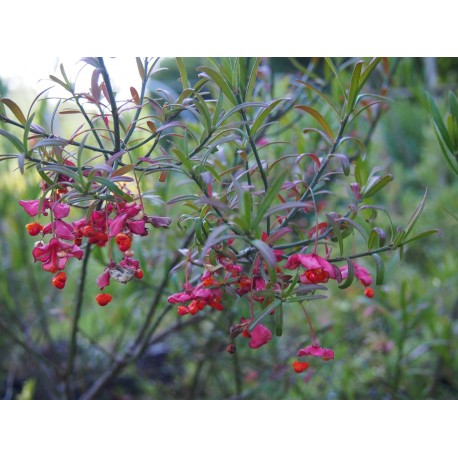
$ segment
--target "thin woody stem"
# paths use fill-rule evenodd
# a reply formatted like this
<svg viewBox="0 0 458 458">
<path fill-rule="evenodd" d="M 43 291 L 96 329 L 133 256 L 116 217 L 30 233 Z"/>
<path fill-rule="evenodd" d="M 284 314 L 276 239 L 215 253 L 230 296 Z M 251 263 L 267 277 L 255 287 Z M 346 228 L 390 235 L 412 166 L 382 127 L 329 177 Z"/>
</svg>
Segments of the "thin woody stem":
<svg viewBox="0 0 458 458">
<path fill-rule="evenodd" d="M 163 279 L 156 289 L 156 293 L 151 303 L 143 325 L 134 340 L 131 346 L 111 364 L 89 388 L 82 394 L 81 399 L 94 399 L 106 385 L 118 375 L 126 366 L 140 357 L 146 348 L 151 337 L 152 333 L 156 328 L 153 323 L 153 331 L 149 331 L 150 326 L 165 289 L 170 279 L 170 272 L 179 262 L 182 254 L 178 251 L 168 268 L 165 271 Z M 195 233 L 191 232 L 181 247 L 186 247 L 192 240 Z M 163 314 L 155 321 L 160 322 L 169 309 L 167 307 Z"/>
<path fill-rule="evenodd" d="M 124 139 L 124 143 L 126 146 L 131 136 L 135 132 L 136 124 L 139 118 L 143 106 L 143 102 L 145 94 L 148 77 L 148 60 L 149 59 L 145 58 L 144 63 L 144 76 L 142 82 L 139 107 L 137 109 L 134 118 L 128 131 Z"/>
<path fill-rule="evenodd" d="M 381 252 L 388 251 L 390 251 L 394 249 L 394 247 L 392 243 L 389 244 L 383 247 L 360 253 L 343 257 L 329 258 L 328 261 L 331 262 L 336 262 L 343 261 L 349 258 L 352 259 L 368 256 L 374 254 Z"/>
<path fill-rule="evenodd" d="M 121 149 L 120 127 L 118 110 L 113 90 L 111 84 L 111 80 L 110 78 L 104 62 L 103 57 L 97 57 L 101 68 L 102 75 L 107 91 L 109 97 L 109 101 L 111 106 L 111 112 L 113 120 L 114 132 L 114 153 L 118 153 Z"/>
<path fill-rule="evenodd" d="M 251 149 L 255 158 L 261 177 L 264 187 L 266 194 L 268 190 L 268 183 L 266 175 L 264 170 L 262 164 L 257 148 L 256 144 L 252 136 L 251 132 L 246 115 L 243 109 L 241 111 L 241 115 L 244 122 L 246 133 L 247 133 Z M 266 220 L 266 232 L 269 236 L 270 232 L 270 215 Z M 251 185 L 250 180 L 250 176 L 248 172 L 247 174 L 248 184 Z M 247 170 L 249 170 L 248 159 L 245 165 Z M 239 96 L 238 98 L 239 103 L 243 103 Z"/>
<path fill-rule="evenodd" d="M 88 150 L 105 153 L 111 155 L 113 154 L 113 151 L 102 148 L 92 146 L 88 145 L 83 145 L 83 148 Z M 23 129 L 26 127 L 21 124 L 1 114 L 0 115 L 0 121 L 10 124 Z M 43 133 L 43 131 L 31 127 L 29 131 L 35 134 L 40 135 L 45 138 L 53 138 L 54 136 L 53 134 Z M 73 146 L 77 146 L 77 147 L 81 146 L 81 143 L 73 140 L 68 140 L 68 143 Z M 31 157 L 26 159 L 31 160 Z M 63 137 L 58 137 L 61 138 Z"/>
<path fill-rule="evenodd" d="M 65 377 L 65 392 L 67 399 L 72 399 L 72 387 L 71 387 L 74 364 L 77 348 L 78 325 L 81 314 L 87 273 L 88 262 L 90 257 L 92 245 L 88 244 L 82 267 L 80 280 L 77 292 L 76 304 L 72 326 L 69 345 L 69 350 L 67 362 L 67 367 Z"/>
<path fill-rule="evenodd" d="M 309 325 L 311 331 L 313 343 L 314 345 L 318 345 L 318 341 L 315 334 L 309 315 L 305 308 L 305 306 L 301 304 L 301 306 L 303 310 Z"/>
<path fill-rule="evenodd" d="M 304 202 L 308 197 L 311 192 L 318 182 L 325 170 L 328 164 L 330 158 L 335 152 L 343 135 L 344 131 L 349 119 L 349 114 L 341 120 L 339 131 L 328 153 L 324 159 L 319 169 L 316 173 L 311 182 L 305 191 L 300 198 L 299 202 Z M 296 207 L 288 214 L 282 223 L 274 232 L 275 232 L 284 227 L 287 226 L 297 213 L 300 208 Z"/>
</svg>

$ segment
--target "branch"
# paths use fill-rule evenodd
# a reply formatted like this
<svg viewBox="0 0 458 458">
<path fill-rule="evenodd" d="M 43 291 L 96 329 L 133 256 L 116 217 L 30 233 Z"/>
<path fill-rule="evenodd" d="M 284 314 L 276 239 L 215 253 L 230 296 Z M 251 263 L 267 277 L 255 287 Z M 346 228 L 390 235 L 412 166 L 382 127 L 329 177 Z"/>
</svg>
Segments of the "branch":
<svg viewBox="0 0 458 458">
<path fill-rule="evenodd" d="M 77 294 L 75 311 L 70 338 L 66 373 L 65 374 L 65 391 L 67 399 L 71 399 L 72 394 L 71 385 L 74 366 L 74 362 L 77 350 L 78 323 L 81 315 L 82 304 L 84 295 L 85 283 L 87 272 L 88 263 L 91 252 L 92 245 L 88 244 L 83 262 L 80 280 L 78 287 Z"/>
<path fill-rule="evenodd" d="M 128 365 L 140 357 L 146 348 L 151 334 L 147 332 L 149 328 L 165 289 L 171 277 L 170 272 L 179 262 L 182 256 L 181 252 L 178 250 L 175 256 L 166 270 L 163 278 L 160 284 L 156 289 L 156 293 L 151 303 L 143 325 L 131 346 L 125 350 L 124 354 L 118 357 L 82 395 L 80 399 L 94 399 L 107 384 L 112 380 Z M 195 233 L 191 232 L 183 243 L 182 248 L 187 247 Z M 160 316 L 157 321 L 160 322 L 163 316 Z M 167 307 L 165 313 L 170 309 Z"/>
<path fill-rule="evenodd" d="M 88 145 L 83 145 L 79 142 L 72 140 L 65 139 L 61 137 L 60 138 L 67 141 L 69 145 L 80 147 L 81 145 L 85 149 L 106 154 L 113 155 L 113 151 L 101 148 Z M 13 125 L 20 128 L 24 130 L 25 126 L 7 117 L 0 114 L 0 121 L 4 122 L 4 123 Z M 43 131 L 37 129 L 32 126 L 29 131 L 35 134 L 40 135 L 45 138 L 53 138 L 54 136 L 53 134 L 43 133 Z M 26 158 L 30 160 L 32 158 Z"/>
<path fill-rule="evenodd" d="M 120 128 L 119 115 L 116 102 L 111 84 L 111 81 L 104 62 L 103 57 L 98 58 L 102 74 L 103 79 L 105 83 L 111 107 L 111 111 L 113 119 L 114 133 L 114 153 L 118 153 L 121 149 Z"/>
</svg>

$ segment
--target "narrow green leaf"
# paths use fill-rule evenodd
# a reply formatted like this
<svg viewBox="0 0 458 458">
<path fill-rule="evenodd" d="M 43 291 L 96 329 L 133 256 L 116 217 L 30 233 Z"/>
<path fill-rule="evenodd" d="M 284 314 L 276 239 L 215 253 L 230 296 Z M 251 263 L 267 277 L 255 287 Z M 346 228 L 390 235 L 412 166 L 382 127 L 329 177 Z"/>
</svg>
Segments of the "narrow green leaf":
<svg viewBox="0 0 458 458">
<path fill-rule="evenodd" d="M 24 127 L 23 138 L 24 151 L 28 151 L 28 139 L 30 131 L 35 114 L 36 113 L 32 113 L 28 119 L 27 119 Z M 31 152 L 30 150 L 29 154 L 29 156 Z"/>
<path fill-rule="evenodd" d="M 211 165 L 207 163 L 203 163 L 196 167 L 200 167 L 204 170 L 202 171 L 207 171 L 211 173 L 214 178 L 219 182 L 221 182 L 221 178 L 219 174 L 215 168 Z M 194 169 L 197 170 L 197 168 Z"/>
<path fill-rule="evenodd" d="M 244 103 L 237 105 L 231 109 L 220 118 L 216 124 L 216 127 L 219 127 L 224 122 L 231 116 L 235 113 L 245 108 L 254 107 L 264 107 L 268 106 L 264 103 L 256 102 L 244 102 Z"/>
<path fill-rule="evenodd" d="M 397 229 L 397 233 L 394 239 L 393 244 L 393 249 L 396 249 L 400 247 L 402 248 L 402 244 L 406 237 L 406 233 L 404 229 L 398 227 Z"/>
<path fill-rule="evenodd" d="M 347 95 L 339 75 L 338 71 L 335 66 L 331 58 L 326 57 L 324 58 L 326 62 L 331 69 L 331 70 L 334 74 L 340 86 L 343 95 L 347 100 Z"/>
<path fill-rule="evenodd" d="M 264 290 L 256 290 L 256 292 L 254 293 L 256 297 L 262 298 L 267 299 L 265 298 L 272 299 L 276 297 L 276 292 L 270 289 L 266 289 Z"/>
<path fill-rule="evenodd" d="M 195 225 L 194 223 L 195 238 L 198 244 L 200 245 L 204 245 L 206 240 L 206 239 L 205 235 L 203 231 L 202 222 L 201 218 L 195 218 L 194 221 Z"/>
<path fill-rule="evenodd" d="M 23 153 L 19 153 L 18 156 L 18 167 L 22 175 L 24 174 L 24 165 L 25 155 Z"/>
<path fill-rule="evenodd" d="M 376 285 L 380 285 L 383 284 L 385 271 L 384 264 L 384 263 L 380 255 L 376 254 L 371 255 L 375 261 L 376 265 L 376 282 L 375 280 Z"/>
<path fill-rule="evenodd" d="M 181 195 L 171 199 L 165 203 L 168 205 L 171 205 L 178 202 L 187 201 L 191 200 L 191 201 L 200 199 L 199 198 L 199 197 L 200 196 L 187 194 L 188 195 Z"/>
<path fill-rule="evenodd" d="M 84 148 L 90 133 L 88 132 L 89 133 L 85 134 L 80 143 L 78 147 L 78 148 L 76 156 L 77 160 L 78 176 L 78 180 L 77 180 L 83 187 L 85 184 L 85 179 L 83 173 L 83 156 Z M 87 180 L 86 185 L 86 192 L 88 192 L 90 187 L 91 182 Z M 110 162 L 110 167 L 113 163 L 114 162 Z M 114 160 L 113 156 L 111 159 Z"/>
<path fill-rule="evenodd" d="M 349 93 L 346 112 L 346 115 L 349 115 L 353 110 L 355 106 L 356 99 L 359 92 L 360 84 L 361 68 L 362 70 L 363 61 L 359 61 L 355 66 L 352 76 L 351 80 Z"/>
<path fill-rule="evenodd" d="M 399 250 L 399 258 L 402 262 L 404 259 L 404 245 L 400 245 Z"/>
<path fill-rule="evenodd" d="M 266 107 L 260 111 L 260 112 L 256 117 L 251 127 L 251 134 L 253 138 L 257 136 L 256 135 L 263 123 L 269 115 L 275 108 L 278 105 L 284 100 L 287 100 L 285 99 L 280 99 L 272 102 Z"/>
<path fill-rule="evenodd" d="M 261 255 L 269 266 L 274 266 L 277 264 L 276 258 L 271 247 L 260 240 L 250 240 L 249 243 L 253 246 L 258 249 Z"/>
<path fill-rule="evenodd" d="M 209 67 L 205 66 L 197 67 L 197 70 L 205 73 L 224 93 L 227 98 L 233 105 L 237 105 L 237 99 L 232 89 L 222 75 L 213 69 Z"/>
<path fill-rule="evenodd" d="M 240 136 L 235 134 L 229 135 L 224 136 L 224 133 L 230 132 L 230 129 L 225 129 L 224 131 L 220 131 L 218 134 L 213 136 L 212 142 L 207 145 L 208 152 L 203 159 L 203 162 L 207 160 L 209 156 L 217 150 L 216 147 L 221 144 L 228 143 L 232 141 L 238 142 L 240 140 Z"/>
<path fill-rule="evenodd" d="M 73 170 L 65 166 L 56 164 L 52 164 L 50 165 L 46 165 L 41 167 L 39 170 L 46 171 L 53 171 L 73 179 L 77 182 L 79 182 L 79 177 L 77 173 Z"/>
<path fill-rule="evenodd" d="M 218 209 L 225 213 L 230 211 L 229 207 L 218 199 L 215 199 L 204 196 L 203 196 L 198 199 L 197 204 L 204 204 L 203 208 L 214 207 L 212 208 Z"/>
<path fill-rule="evenodd" d="M 237 193 L 238 206 L 239 210 L 239 219 L 237 219 L 238 223 L 242 228 L 245 233 L 247 233 L 250 231 L 251 223 L 251 194 L 242 187 L 238 180 L 234 179 L 233 182 L 234 187 Z"/>
<path fill-rule="evenodd" d="M 440 147 L 440 149 L 450 168 L 457 176 L 458 174 L 458 167 L 454 165 L 455 158 L 450 152 L 446 150 L 436 126 L 435 125 L 434 131 Z"/>
<path fill-rule="evenodd" d="M 405 229 L 406 235 L 406 237 L 410 234 L 415 224 L 422 212 L 426 203 L 427 189 L 421 201 L 417 207 L 409 220 Z"/>
<path fill-rule="evenodd" d="M 23 125 L 27 124 L 26 123 L 26 119 L 24 115 L 19 107 L 14 101 L 7 98 L 1 98 L 0 101 L 1 102 L 7 106 L 11 111 L 19 122 Z"/>
<path fill-rule="evenodd" d="M 224 224 L 214 228 L 211 233 L 207 239 L 206 243 L 202 251 L 203 253 L 207 253 L 210 248 L 220 242 L 227 239 L 232 238 L 242 238 L 233 233 L 230 226 L 226 224 Z M 225 231 L 231 231 L 231 234 L 222 235 Z"/>
<path fill-rule="evenodd" d="M 248 327 L 248 331 L 251 332 L 254 328 L 256 326 L 275 309 L 282 304 L 282 300 L 276 299 L 269 305 L 256 317 L 253 320 Z"/>
<path fill-rule="evenodd" d="M 218 96 L 218 100 L 215 109 L 212 120 L 212 127 L 215 128 L 219 123 L 218 121 L 222 110 L 224 98 L 224 96 L 222 92 L 220 92 Z"/>
<path fill-rule="evenodd" d="M 329 223 L 333 230 L 333 237 L 337 238 L 337 239 L 339 246 L 340 256 L 342 256 L 343 252 L 343 239 L 341 231 L 339 226 L 331 215 L 327 214 L 326 215 L 327 219 Z"/>
<path fill-rule="evenodd" d="M 195 105 L 199 112 L 202 118 L 204 124 L 205 130 L 208 134 L 211 133 L 212 127 L 211 121 L 211 117 L 207 104 L 203 98 L 198 94 L 196 92 L 195 96 L 196 100 L 194 101 Z"/>
<path fill-rule="evenodd" d="M 133 198 L 129 195 L 122 191 L 116 184 L 111 181 L 107 179 L 102 177 L 101 177 L 96 176 L 92 177 L 92 181 L 94 181 L 108 188 L 111 192 L 119 197 L 120 197 L 128 202 L 132 202 Z"/>
<path fill-rule="evenodd" d="M 454 151 L 458 151 L 458 131 L 456 119 L 451 113 L 449 113 L 446 118 L 448 131 L 451 138 L 452 143 L 454 147 Z"/>
<path fill-rule="evenodd" d="M 426 93 L 434 123 L 439 132 L 440 135 L 450 152 L 453 152 L 453 145 L 448 132 L 443 121 L 438 109 L 432 97 L 429 93 Z"/>
<path fill-rule="evenodd" d="M 449 100 L 449 104 L 450 112 L 454 118 L 455 124 L 458 120 L 458 100 L 454 92 L 450 91 L 449 92 L 448 96 Z"/>
<path fill-rule="evenodd" d="M 308 295 L 304 296 L 294 296 L 289 298 L 284 302 L 291 303 L 316 300 L 326 299 L 329 297 L 325 295 Z"/>
<path fill-rule="evenodd" d="M 278 213 L 285 210 L 292 209 L 308 209 L 313 208 L 313 204 L 310 202 L 291 201 L 293 202 L 288 202 L 277 205 L 278 206 L 271 207 L 265 212 L 264 216 L 267 217 Z"/>
<path fill-rule="evenodd" d="M 331 158 L 335 158 L 339 160 L 340 164 L 341 164 L 342 170 L 345 176 L 349 176 L 350 172 L 350 163 L 349 159 L 347 155 L 338 153 L 334 153 L 331 157 Z"/>
<path fill-rule="evenodd" d="M 9 153 L 5 154 L 0 154 L 0 161 L 12 159 L 18 159 L 19 154 L 12 153 L 8 154 Z M 20 154 L 22 154 L 21 152 Z"/>
<path fill-rule="evenodd" d="M 376 211 L 374 212 L 380 211 L 384 213 L 388 219 L 390 226 L 390 230 L 392 235 L 394 233 L 394 229 L 390 214 L 388 210 L 380 206 L 374 205 L 362 205 L 359 210 L 371 209 L 369 210 Z"/>
<path fill-rule="evenodd" d="M 364 198 L 368 198 L 376 194 L 377 193 L 390 182 L 394 179 L 393 178 L 391 174 L 389 174 L 382 177 L 378 177 L 374 180 L 371 182 L 367 183 L 365 187 L 362 189 L 361 193 L 363 197 Z"/>
<path fill-rule="evenodd" d="M 19 139 L 15 136 L 6 130 L 0 129 L 0 135 L 2 135 L 8 139 L 15 147 L 19 152 L 23 152 L 23 144 L 20 139 Z"/>
<path fill-rule="evenodd" d="M 384 231 L 380 228 L 376 227 L 374 227 L 371 231 L 369 235 L 368 242 L 368 250 L 372 250 L 374 247 L 377 248 L 384 246 L 384 244 L 386 240 L 386 235 Z"/>
<path fill-rule="evenodd" d="M 188 172 L 192 170 L 192 164 L 188 156 L 179 149 L 175 147 L 170 150 L 178 157 L 178 158 L 185 167 L 186 168 Z"/>
<path fill-rule="evenodd" d="M 333 110 L 338 117 L 340 116 L 339 113 L 333 104 L 330 98 L 325 94 L 311 84 L 305 81 L 297 80 L 297 82 L 303 85 L 307 88 L 311 90 L 316 93 L 319 97 L 323 99 L 326 104 Z"/>
<path fill-rule="evenodd" d="M 362 88 L 378 64 L 382 59 L 383 58 L 377 57 L 375 59 L 374 57 L 361 74 L 360 79 L 360 85 L 359 90 L 362 89 Z"/>
<path fill-rule="evenodd" d="M 252 59 L 243 57 L 236 60 L 238 60 L 239 86 L 240 95 L 242 100 L 245 100 L 244 96 L 246 92 L 247 82 L 247 72 L 248 70 L 247 65 L 249 65 L 251 60 Z"/>
<path fill-rule="evenodd" d="M 337 222 L 344 221 L 348 223 L 358 230 L 358 231 L 362 236 L 366 242 L 366 244 L 368 240 L 368 236 L 367 233 L 361 225 L 357 223 L 353 220 L 349 218 L 345 217 L 341 217 Z"/>
<path fill-rule="evenodd" d="M 290 284 L 285 291 L 284 289 L 283 292 L 282 296 L 285 300 L 286 299 L 293 293 L 293 291 L 299 280 L 299 273 L 297 269 L 293 277 Z"/>
<path fill-rule="evenodd" d="M 48 188 L 54 185 L 55 184 L 49 177 L 45 172 L 38 167 L 37 166 L 37 171 L 40 176 L 41 176 L 42 180 L 48 184 L 49 185 Z"/>
<path fill-rule="evenodd" d="M 403 245 L 407 244 L 414 241 L 430 236 L 430 235 L 439 233 L 440 231 L 436 229 L 432 229 L 421 233 L 407 240 L 404 240 L 402 244 Z"/>
<path fill-rule="evenodd" d="M 176 61 L 177 65 L 180 75 L 183 89 L 188 88 L 190 87 L 186 67 L 183 58 L 179 57 L 176 57 Z"/>
<path fill-rule="evenodd" d="M 346 278 L 344 283 L 340 284 L 339 287 L 341 289 L 345 289 L 349 287 L 353 282 L 354 278 L 354 266 L 353 262 L 350 258 L 346 258 L 346 260 L 348 268 L 347 278 Z"/>
<path fill-rule="evenodd" d="M 59 146 L 63 147 L 67 145 L 68 145 L 68 140 L 58 137 L 49 137 L 51 138 L 46 138 L 41 140 L 34 145 L 34 148 L 44 147 L 55 146 Z"/>
<path fill-rule="evenodd" d="M 233 90 L 239 94 L 241 93 L 240 88 L 240 81 L 241 77 L 240 70 L 240 63 L 242 59 L 241 60 L 239 57 L 235 58 L 235 65 L 233 66 L 231 82 Z"/>
<path fill-rule="evenodd" d="M 63 64 L 61 62 L 60 67 L 61 73 L 64 79 L 64 80 L 69 88 L 71 87 L 71 83 L 65 71 Z"/>
<path fill-rule="evenodd" d="M 326 133 L 322 130 L 317 128 L 305 128 L 304 130 L 303 128 L 303 133 L 306 134 L 313 132 L 317 133 L 322 137 L 324 141 L 330 145 L 332 145 L 332 139 L 330 139 Z"/>
<path fill-rule="evenodd" d="M 279 174 L 269 186 L 268 190 L 261 202 L 258 208 L 255 218 L 251 224 L 251 228 L 256 228 L 264 216 L 266 212 L 271 206 L 273 202 L 281 188 L 285 180 L 287 172 L 285 171 Z"/>
<path fill-rule="evenodd" d="M 141 79 L 143 80 L 145 76 L 145 70 L 142 61 L 139 57 L 136 57 L 136 62 L 139 74 Z"/>
<path fill-rule="evenodd" d="M 297 295 L 310 295 L 314 294 L 315 291 L 318 290 L 328 291 L 328 288 L 326 286 L 318 284 L 301 284 L 296 288 L 295 293 Z"/>
<path fill-rule="evenodd" d="M 49 78 L 53 81 L 57 83 L 61 86 L 67 90 L 69 90 L 69 86 L 61 80 L 53 75 L 49 75 Z"/>
<path fill-rule="evenodd" d="M 383 103 L 380 101 L 373 101 L 375 102 L 368 103 L 368 104 L 364 106 L 355 113 L 353 115 L 350 122 L 352 122 L 361 114 L 365 111 L 371 108 L 372 106 L 377 105 Z M 362 97 L 358 95 L 356 103 L 357 104 Z"/>
<path fill-rule="evenodd" d="M 315 119 L 320 125 L 324 130 L 326 134 L 329 138 L 331 141 L 335 138 L 334 137 L 333 133 L 330 127 L 324 117 L 314 109 L 308 106 L 303 105 L 299 105 L 294 107 L 308 113 L 314 117 Z"/>
<path fill-rule="evenodd" d="M 257 74 L 259 67 L 261 63 L 261 58 L 255 58 L 252 66 L 251 67 L 246 90 L 245 95 L 245 100 L 250 100 L 250 99 L 252 95 L 257 78 Z"/>
<path fill-rule="evenodd" d="M 355 164 L 354 171 L 354 175 L 356 182 L 361 186 L 359 187 L 363 186 L 363 182 L 361 173 L 361 169 L 358 161 Z"/>
</svg>

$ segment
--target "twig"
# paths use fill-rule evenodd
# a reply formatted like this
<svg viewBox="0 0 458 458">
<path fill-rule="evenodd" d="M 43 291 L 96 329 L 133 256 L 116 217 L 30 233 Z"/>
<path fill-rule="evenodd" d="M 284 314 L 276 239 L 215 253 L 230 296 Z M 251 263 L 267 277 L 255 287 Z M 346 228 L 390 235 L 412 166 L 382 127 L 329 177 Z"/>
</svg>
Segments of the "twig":
<svg viewBox="0 0 458 458">
<path fill-rule="evenodd" d="M 142 110 L 148 77 L 148 60 L 149 59 L 145 58 L 144 63 L 144 74 L 142 82 L 140 97 L 140 102 L 135 114 L 134 119 L 131 124 L 131 126 L 124 139 L 123 142 L 126 146 L 132 134 L 134 133 L 138 119 Z"/>
<path fill-rule="evenodd" d="M 88 261 L 90 257 L 92 245 L 88 244 L 83 262 L 81 273 L 80 281 L 78 286 L 75 311 L 73 320 L 71 333 L 70 337 L 68 358 L 67 363 L 67 367 L 65 375 L 65 391 L 67 399 L 71 399 L 72 395 L 72 388 L 71 386 L 74 367 L 74 362 L 77 350 L 78 325 L 81 314 L 82 305 L 84 296 L 85 282 L 87 274 Z"/>
<path fill-rule="evenodd" d="M 152 335 L 148 330 L 164 291 L 170 279 L 170 272 L 180 261 L 182 255 L 179 250 L 165 272 L 161 283 L 158 287 L 155 295 L 151 303 L 143 325 L 133 343 L 121 356 L 117 357 L 114 361 L 86 391 L 82 394 L 81 399 L 94 399 L 107 384 L 112 380 L 129 364 L 139 358 L 147 347 L 147 343 Z M 195 234 L 192 231 L 183 243 L 182 248 L 186 247 L 190 242 Z M 162 319 L 161 315 L 158 320 Z"/>
<path fill-rule="evenodd" d="M 330 158 L 335 152 L 338 146 L 343 134 L 344 130 L 349 119 L 349 115 L 347 115 L 341 121 L 339 130 L 330 148 L 319 169 L 314 176 L 312 180 L 307 188 L 300 198 L 299 202 L 304 202 L 307 198 L 310 193 L 318 182 L 323 173 L 326 168 Z M 282 228 L 287 226 L 297 213 L 300 208 L 296 207 L 287 215 L 281 224 L 276 228 L 275 232 Z"/>
<path fill-rule="evenodd" d="M 98 57 L 103 79 L 105 83 L 111 107 L 111 111 L 113 120 L 114 134 L 114 153 L 118 153 L 121 149 L 120 127 L 118 110 L 112 87 L 110 78 L 104 62 L 103 57 Z"/>
<path fill-rule="evenodd" d="M 108 150 L 101 148 L 88 145 L 82 145 L 78 142 L 73 140 L 72 141 L 65 139 L 63 140 L 67 140 L 70 145 L 79 147 L 80 145 L 85 149 L 98 152 L 106 153 L 112 156 L 113 151 Z M 13 125 L 22 129 L 26 127 L 19 123 L 6 117 L 0 114 L 0 121 Z M 29 131 L 35 134 L 40 135 L 45 138 L 53 138 L 53 135 L 48 133 L 43 133 L 43 131 L 31 127 Z M 26 159 L 31 160 L 31 157 Z M 58 137 L 61 138 L 63 137 Z"/>
<path fill-rule="evenodd" d="M 13 340 L 21 347 L 25 350 L 28 355 L 33 356 L 37 360 L 41 361 L 43 363 L 47 366 L 52 365 L 55 367 L 57 372 L 60 373 L 61 369 L 58 364 L 42 354 L 41 353 L 19 337 L 12 331 L 10 325 L 0 320 L 0 329 L 4 334 L 8 336 Z"/>
</svg>

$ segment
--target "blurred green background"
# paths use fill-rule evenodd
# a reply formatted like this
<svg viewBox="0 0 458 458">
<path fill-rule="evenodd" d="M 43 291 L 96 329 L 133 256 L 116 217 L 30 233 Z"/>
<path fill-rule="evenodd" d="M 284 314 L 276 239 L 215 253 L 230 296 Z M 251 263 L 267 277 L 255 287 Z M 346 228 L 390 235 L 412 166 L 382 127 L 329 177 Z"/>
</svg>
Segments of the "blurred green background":
<svg viewBox="0 0 458 458">
<path fill-rule="evenodd" d="M 307 324 L 292 314 L 285 316 L 285 334 L 255 352 L 240 344 L 234 356 L 225 353 L 230 325 L 238 320 L 237 313 L 211 314 L 184 326 L 184 320 L 171 313 L 165 299 L 159 311 L 164 317 L 146 352 L 135 364 L 128 367 L 99 394 L 104 399 L 458 399 L 458 293 L 457 278 L 458 194 L 457 179 L 448 168 L 439 151 L 424 91 L 432 93 L 442 113 L 446 113 L 446 98 L 449 90 L 456 92 L 458 85 L 458 58 L 419 59 L 402 58 L 390 86 L 390 104 L 374 131 L 368 154 L 369 165 L 386 167 L 395 178 L 376 199 L 389 210 L 394 223 L 404 224 L 428 188 L 426 207 L 416 227 L 418 232 L 432 228 L 440 229 L 440 233 L 407 246 L 402 260 L 398 253 L 385 255 L 386 273 L 384 285 L 377 287 L 375 299 L 365 298 L 356 284 L 343 293 L 336 289 L 325 304 L 319 304 L 310 311 L 319 337 L 336 352 L 336 360 L 329 362 L 318 361 L 305 374 L 295 374 L 290 367 L 300 344 L 307 341 Z M 21 175 L 13 162 L 1 161 L 0 169 L 0 397 L 4 399 L 39 399 L 60 398 L 62 388 L 53 368 L 65 361 L 76 282 L 69 281 L 64 291 L 57 291 L 49 287 L 49 275 L 33 263 L 31 252 L 34 241 L 23 228 L 30 220 L 16 201 L 37 198 L 37 177 L 34 171 Z M 162 258 L 170 255 L 168 248 L 176 241 L 176 233 L 164 231 L 142 241 L 136 255 L 149 267 L 151 276 L 143 282 L 116 288 L 116 301 L 102 309 L 92 299 L 96 278 L 103 264 L 94 262 L 90 267 L 88 291 L 80 327 L 77 369 L 82 387 L 94 380 L 116 351 L 128 343 L 144 317 L 145 303 L 154 293 Z M 173 217 L 180 214 L 180 208 L 170 208 L 163 203 L 173 196 L 167 186 L 154 182 L 149 203 L 153 211 Z M 271 59 L 274 72 L 280 80 L 296 71 L 301 60 Z M 0 94 L 26 107 L 34 96 L 12 90 L 2 81 L 0 72 Z M 169 286 L 169 294 L 179 290 L 182 280 L 178 273 Z M 171 70 L 167 76 L 170 91 L 174 91 L 177 75 Z M 77 276 L 79 264 L 69 262 L 69 272 Z M 8 152 L 7 142 L 0 138 L 1 152 Z M 39 116 L 46 116 L 46 105 L 41 103 Z"/>
</svg>

